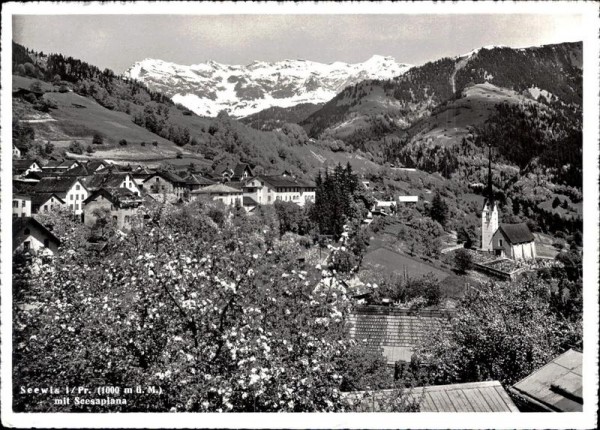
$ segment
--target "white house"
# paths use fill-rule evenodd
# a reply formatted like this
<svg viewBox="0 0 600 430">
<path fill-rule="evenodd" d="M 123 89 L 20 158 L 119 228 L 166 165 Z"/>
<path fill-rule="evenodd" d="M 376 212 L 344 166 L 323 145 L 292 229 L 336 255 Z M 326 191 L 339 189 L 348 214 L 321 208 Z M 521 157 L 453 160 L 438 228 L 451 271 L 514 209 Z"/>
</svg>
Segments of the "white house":
<svg viewBox="0 0 600 430">
<path fill-rule="evenodd" d="M 517 224 L 501 224 L 493 236 L 492 241 L 493 250 L 496 255 L 510 258 L 514 260 L 522 260 L 535 259 L 537 255 L 536 253 L 535 238 L 525 223 Z"/>
<path fill-rule="evenodd" d="M 134 194 L 140 197 L 141 193 L 141 188 L 136 181 L 133 175 L 129 173 L 124 173 L 100 172 L 84 179 L 84 183 L 89 191 L 96 191 L 102 188 L 126 188 Z"/>
<path fill-rule="evenodd" d="M 292 177 L 277 175 L 269 176 L 261 175 L 247 181 L 243 188 L 245 197 L 249 197 L 259 204 L 272 204 L 276 201 L 286 201 L 293 202 L 303 207 L 308 202 L 314 202 L 315 198 L 315 186 L 298 180 Z"/>
<path fill-rule="evenodd" d="M 32 212 L 32 201 L 31 197 L 24 194 L 14 193 L 13 190 L 12 210 L 12 214 L 13 218 L 24 217 L 30 217 Z"/>
<path fill-rule="evenodd" d="M 12 228 L 13 234 L 13 253 L 17 252 L 34 253 L 40 256 L 51 256 L 56 254 L 60 241 L 56 236 L 43 225 L 32 217 L 21 217 L 13 220 Z"/>
<path fill-rule="evenodd" d="M 17 146 L 13 144 L 13 150 L 12 155 L 13 153 L 13 158 L 21 158 L 22 154 L 22 152 Z"/>
<path fill-rule="evenodd" d="M 418 201 L 418 196 L 416 195 L 414 196 L 399 196 L 398 199 L 400 203 L 417 203 Z"/>
<path fill-rule="evenodd" d="M 32 214 L 47 213 L 55 211 L 61 208 L 66 208 L 66 202 L 59 196 L 55 193 L 32 193 Z"/>
<path fill-rule="evenodd" d="M 24 159 L 26 160 L 13 160 L 12 165 L 13 171 L 13 175 L 23 177 L 27 176 L 31 172 L 37 171 L 41 171 L 41 165 L 35 160 L 30 160 Z"/>
<path fill-rule="evenodd" d="M 46 193 L 55 194 L 66 203 L 66 207 L 76 215 L 81 215 L 83 212 L 83 201 L 88 198 L 90 193 L 89 191 L 80 178 L 70 176 L 60 177 L 45 177 L 40 180 L 33 189 L 33 193 Z"/>
</svg>

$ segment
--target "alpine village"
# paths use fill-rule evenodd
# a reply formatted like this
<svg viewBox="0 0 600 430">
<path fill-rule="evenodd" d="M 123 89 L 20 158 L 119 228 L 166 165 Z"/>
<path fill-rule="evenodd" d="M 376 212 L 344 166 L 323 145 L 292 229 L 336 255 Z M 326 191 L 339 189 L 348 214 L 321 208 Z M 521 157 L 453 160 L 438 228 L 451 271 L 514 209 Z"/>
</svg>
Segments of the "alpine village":
<svg viewBox="0 0 600 430">
<path fill-rule="evenodd" d="M 261 98 L 285 98 L 320 81 L 299 83 L 288 69 L 300 66 L 293 62 L 267 64 L 280 74 L 272 80 L 253 80 L 248 71 L 265 64 L 226 67 L 209 61 L 201 72 L 146 59 L 121 76 L 75 58 L 37 52 L 13 42 L 12 139 L 13 330 L 13 405 L 16 412 L 355 412 L 514 412 L 582 410 L 582 43 L 569 43 L 517 49 L 493 46 L 415 66 L 399 65 L 391 75 L 376 72 L 389 56 L 367 60 L 376 75 L 352 80 L 326 101 L 262 108 Z M 135 394 L 82 395 L 74 399 L 38 395 L 27 386 L 89 386 L 161 387 Z M 223 88 L 235 91 L 240 103 L 218 101 Z"/>
</svg>

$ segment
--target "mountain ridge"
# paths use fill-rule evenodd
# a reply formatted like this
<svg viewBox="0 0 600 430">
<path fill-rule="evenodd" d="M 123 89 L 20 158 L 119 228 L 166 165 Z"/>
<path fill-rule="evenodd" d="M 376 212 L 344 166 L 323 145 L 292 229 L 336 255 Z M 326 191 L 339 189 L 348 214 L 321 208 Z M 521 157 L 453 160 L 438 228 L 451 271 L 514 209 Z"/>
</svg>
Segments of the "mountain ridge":
<svg viewBox="0 0 600 430">
<path fill-rule="evenodd" d="M 137 62 L 124 73 L 126 77 L 138 80 L 153 90 L 160 91 L 199 115 L 206 116 L 215 116 L 222 110 L 235 117 L 243 117 L 254 114 L 270 107 L 281 107 L 286 108 L 303 103 L 319 104 L 327 102 L 344 88 L 366 79 L 379 78 L 390 78 L 403 74 L 413 66 L 398 62 L 391 56 L 374 55 L 363 63 L 346 63 L 338 61 L 326 64 L 308 60 L 292 60 L 288 59 L 275 62 L 268 62 L 256 60 L 247 65 L 231 65 L 219 63 L 212 60 L 188 66 L 150 58 Z"/>
</svg>

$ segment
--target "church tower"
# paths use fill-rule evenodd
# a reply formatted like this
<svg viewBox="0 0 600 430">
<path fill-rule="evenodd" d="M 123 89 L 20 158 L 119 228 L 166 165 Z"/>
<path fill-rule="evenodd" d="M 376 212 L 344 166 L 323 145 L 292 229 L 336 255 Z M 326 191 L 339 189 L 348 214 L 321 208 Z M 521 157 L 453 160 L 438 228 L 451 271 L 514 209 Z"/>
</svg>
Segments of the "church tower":
<svg viewBox="0 0 600 430">
<path fill-rule="evenodd" d="M 484 251 L 493 251 L 492 240 L 493 235 L 499 227 L 498 216 L 498 209 L 494 197 L 492 187 L 491 153 L 491 145 L 489 148 L 488 184 L 487 185 L 486 194 L 482 211 L 481 222 L 481 249 Z"/>
</svg>

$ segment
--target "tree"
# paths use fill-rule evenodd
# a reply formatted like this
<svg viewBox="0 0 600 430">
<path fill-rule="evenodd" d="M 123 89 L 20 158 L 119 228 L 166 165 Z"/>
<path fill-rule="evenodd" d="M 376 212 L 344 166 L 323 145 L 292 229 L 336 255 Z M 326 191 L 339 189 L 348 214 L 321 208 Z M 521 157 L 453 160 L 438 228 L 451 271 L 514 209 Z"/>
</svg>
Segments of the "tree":
<svg viewBox="0 0 600 430">
<path fill-rule="evenodd" d="M 76 252 L 62 248 L 53 267 L 24 283 L 22 299 L 29 297 L 45 306 L 17 307 L 15 342 L 15 391 L 22 384 L 38 383 L 75 384 L 93 380 L 102 385 L 161 385 L 164 394 L 159 397 L 149 394 L 137 395 L 128 405 L 114 408 L 123 411 L 337 411 L 349 408 L 339 392 L 347 368 L 340 365 L 353 344 L 347 336 L 346 318 L 351 305 L 337 276 L 327 269 L 312 268 L 300 273 L 295 268 L 298 245 L 277 240 L 277 227 L 259 213 L 251 217 L 236 211 L 227 213 L 220 227 L 210 216 L 211 210 L 223 206 L 211 201 L 196 201 L 176 209 L 161 206 L 147 212 L 143 228 L 133 228 L 126 237 L 116 235 L 108 240 L 101 255 L 79 252 L 75 241 L 64 239 Z M 27 396 L 19 396 L 16 410 L 74 410 L 72 405 L 56 406 L 49 400 L 34 402 Z M 67 236 L 85 227 L 61 231 Z M 78 409 L 94 411 L 96 407 Z"/>
<path fill-rule="evenodd" d="M 82 145 L 79 141 L 72 141 L 68 147 L 69 151 L 75 154 L 83 154 L 83 151 L 84 149 Z"/>
<path fill-rule="evenodd" d="M 561 202 L 557 195 L 552 202 L 552 207 L 553 209 L 558 207 L 561 203 Z"/>
<path fill-rule="evenodd" d="M 455 315 L 448 324 L 432 332 L 420 347 L 417 354 L 427 370 L 432 382 L 437 384 L 491 380 L 498 380 L 505 385 L 511 385 L 542 366 L 569 347 L 581 347 L 581 329 L 578 324 L 557 317 L 550 307 L 548 297 L 549 285 L 538 279 L 526 278 L 519 283 L 494 283 L 480 290 L 470 289 L 459 303 Z"/>
<path fill-rule="evenodd" d="M 442 227 L 445 227 L 448 215 L 448 207 L 447 205 L 439 193 L 438 191 L 434 197 L 431 204 L 430 213 L 431 218 L 436 221 L 439 222 Z"/>
<path fill-rule="evenodd" d="M 85 149 L 87 153 L 91 154 L 95 152 L 95 150 L 91 145 L 87 145 Z"/>
<path fill-rule="evenodd" d="M 42 85 L 40 81 L 36 80 L 31 84 L 29 88 L 31 91 L 38 92 L 42 92 Z"/>
<path fill-rule="evenodd" d="M 122 146 L 126 146 L 127 144 L 128 143 L 126 139 L 122 139 L 119 141 L 119 145 Z"/>
<path fill-rule="evenodd" d="M 454 259 L 456 270 L 460 273 L 466 273 L 466 271 L 471 269 L 473 264 L 473 260 L 471 254 L 467 250 L 463 249 L 459 249 L 454 255 Z"/>
<path fill-rule="evenodd" d="M 93 135 L 92 143 L 96 145 L 102 145 L 104 142 L 103 136 L 99 133 L 95 132 Z"/>
</svg>

